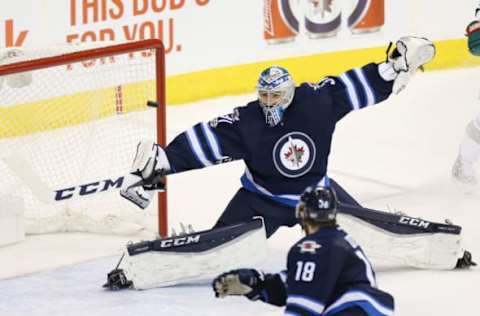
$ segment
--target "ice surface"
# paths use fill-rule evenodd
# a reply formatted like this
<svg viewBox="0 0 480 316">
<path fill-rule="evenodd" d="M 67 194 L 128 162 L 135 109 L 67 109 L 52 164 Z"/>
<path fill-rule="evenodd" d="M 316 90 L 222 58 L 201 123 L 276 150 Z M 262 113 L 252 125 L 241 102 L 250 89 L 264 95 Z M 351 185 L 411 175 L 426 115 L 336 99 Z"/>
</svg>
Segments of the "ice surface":
<svg viewBox="0 0 480 316">
<path fill-rule="evenodd" d="M 381 104 L 349 115 L 337 126 L 330 162 L 330 174 L 366 206 L 384 209 L 388 207 L 403 211 L 410 215 L 440 221 L 447 218 L 462 226 L 465 245 L 480 262 L 480 187 L 466 187 L 453 182 L 449 176 L 466 125 L 480 110 L 478 78 L 480 68 L 418 74 L 405 91 Z M 28 237 L 23 243 L 0 248 L 0 316 L 101 315 L 181 316 L 186 315 L 282 315 L 282 309 L 240 298 L 215 299 L 208 284 L 196 284 L 144 291 L 107 292 L 101 288 L 107 273 L 116 263 L 118 251 L 128 239 L 119 237 L 79 234 L 58 234 Z M 480 280 L 480 268 L 463 271 L 428 271 L 399 266 L 378 260 L 374 261 L 380 287 L 395 295 L 397 307 L 396 315 L 475 315 L 477 310 L 476 302 Z M 242 162 L 223 165 L 169 177 L 170 224 L 185 222 L 193 224 L 196 229 L 205 229 L 212 225 L 239 186 L 239 178 L 243 170 Z M 168 108 L 168 129 L 170 138 L 199 121 L 230 112 L 232 107 L 244 104 L 252 95 L 209 100 L 197 105 Z M 263 267 L 267 271 L 283 268 L 288 245 L 300 237 L 299 228 L 279 230 L 269 242 L 272 254 Z"/>
</svg>

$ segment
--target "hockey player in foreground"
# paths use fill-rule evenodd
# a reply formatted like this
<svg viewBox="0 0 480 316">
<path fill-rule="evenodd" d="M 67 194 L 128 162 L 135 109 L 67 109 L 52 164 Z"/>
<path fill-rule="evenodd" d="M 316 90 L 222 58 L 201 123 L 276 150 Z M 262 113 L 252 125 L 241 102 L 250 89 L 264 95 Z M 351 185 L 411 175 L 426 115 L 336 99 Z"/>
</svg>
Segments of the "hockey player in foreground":
<svg viewBox="0 0 480 316">
<path fill-rule="evenodd" d="M 475 117 L 472 121 L 467 124 L 464 137 L 460 146 L 459 152 L 452 169 L 452 174 L 453 178 L 463 183 L 474 185 L 479 182 L 475 173 L 475 165 L 480 158 L 480 113 Z M 468 38 L 468 46 L 470 53 L 476 56 L 480 56 L 480 1 L 475 10 L 475 20 L 470 23 L 469 24 L 466 29 L 466 34 Z"/>
<path fill-rule="evenodd" d="M 393 315 L 394 301 L 391 295 L 378 289 L 376 283 L 375 274 L 370 263 L 362 250 L 353 239 L 336 224 L 336 217 L 338 202 L 332 189 L 323 187 L 309 187 L 302 195 L 299 203 L 296 208 L 296 216 L 306 235 L 292 246 L 288 254 L 286 270 L 276 274 L 265 274 L 254 269 L 239 269 L 224 273 L 215 278 L 212 285 L 216 296 L 222 298 L 228 295 L 243 295 L 253 301 L 258 300 L 277 306 L 285 306 L 285 315 L 373 316 L 384 315 Z"/>
<path fill-rule="evenodd" d="M 326 185 L 334 188 L 341 203 L 340 212 L 345 213 L 350 225 L 348 229 L 367 251 L 398 260 L 410 266 L 435 269 L 449 269 L 471 265 L 471 255 L 462 248 L 460 240 L 460 227 L 447 224 L 438 224 L 406 216 L 389 214 L 363 208 L 337 183 L 327 176 L 327 165 L 333 133 L 337 122 L 350 112 L 376 104 L 403 90 L 416 71 L 435 56 L 435 46 L 427 39 L 408 36 L 400 38 L 391 54 L 387 54 L 387 61 L 378 64 L 370 63 L 360 68 L 352 69 L 336 77 L 327 77 L 317 83 L 304 83 L 296 87 L 289 73 L 282 67 L 269 67 L 261 73 L 257 85 L 258 99 L 242 107 L 235 108 L 232 113 L 194 126 L 178 136 L 164 148 L 151 142 L 143 141 L 139 143 L 130 174 L 126 176 L 120 191 L 122 196 L 142 208 L 148 207 L 156 189 L 163 189 L 162 176 L 241 159 L 246 163 L 245 172 L 241 178 L 242 188 L 237 192 L 219 218 L 214 228 L 250 221 L 256 215 L 264 218 L 267 237 L 271 236 L 281 225 L 291 227 L 297 224 L 295 208 L 301 194 L 306 187 L 313 185 Z"/>
</svg>

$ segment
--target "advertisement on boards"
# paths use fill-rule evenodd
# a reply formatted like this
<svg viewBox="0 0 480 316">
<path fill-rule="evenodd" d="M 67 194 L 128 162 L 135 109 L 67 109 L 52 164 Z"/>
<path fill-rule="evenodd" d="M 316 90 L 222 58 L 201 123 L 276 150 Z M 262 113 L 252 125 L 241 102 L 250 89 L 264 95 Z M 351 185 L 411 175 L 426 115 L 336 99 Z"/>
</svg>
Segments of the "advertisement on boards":
<svg viewBox="0 0 480 316">
<path fill-rule="evenodd" d="M 237 1 L 217 0 L 19 0 L 0 3 L 2 17 L 0 21 L 0 43 L 2 47 L 21 46 L 44 46 L 66 43 L 109 41 L 121 42 L 151 38 L 158 38 L 164 41 L 167 53 L 167 74 L 172 75 L 213 68 L 327 52 L 385 45 L 399 36 L 407 34 L 421 35 L 436 39 L 463 37 L 464 21 L 471 7 L 462 5 L 452 11 L 447 4 L 436 3 L 435 15 L 431 15 L 431 6 L 425 1 L 412 3 L 408 1 L 378 0 L 248 0 Z M 443 22 L 448 20 L 450 27 Z"/>
</svg>

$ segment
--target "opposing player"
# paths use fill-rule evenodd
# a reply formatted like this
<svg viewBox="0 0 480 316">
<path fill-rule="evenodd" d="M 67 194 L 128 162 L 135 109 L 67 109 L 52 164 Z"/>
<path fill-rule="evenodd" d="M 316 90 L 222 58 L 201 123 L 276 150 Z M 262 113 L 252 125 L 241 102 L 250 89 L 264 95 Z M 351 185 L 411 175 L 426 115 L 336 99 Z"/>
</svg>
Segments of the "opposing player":
<svg viewBox="0 0 480 316">
<path fill-rule="evenodd" d="M 464 137 L 460 146 L 459 152 L 452 168 L 452 174 L 453 178 L 463 183 L 475 185 L 478 181 L 475 170 L 475 165 L 478 161 L 480 157 L 480 112 L 474 119 L 467 124 Z M 469 24 L 466 29 L 466 34 L 468 37 L 468 46 L 470 53 L 476 56 L 480 56 L 480 1 L 475 9 L 475 20 L 470 23 Z"/>
<path fill-rule="evenodd" d="M 255 216 L 264 217 L 267 236 L 271 236 L 280 226 L 294 226 L 297 222 L 294 210 L 301 194 L 305 188 L 313 184 L 330 185 L 336 190 L 339 200 L 345 204 L 361 207 L 340 185 L 327 176 L 327 165 L 333 133 L 337 122 L 350 112 L 376 104 L 386 99 L 393 93 L 398 93 L 404 88 L 419 67 L 434 58 L 435 50 L 433 43 L 427 39 L 408 36 L 400 38 L 391 54 L 387 54 L 387 61 L 378 64 L 372 63 L 346 72 L 337 77 L 327 77 L 317 83 L 304 83 L 297 87 L 286 69 L 277 66 L 268 68 L 261 73 L 257 85 L 258 98 L 244 106 L 235 108 L 232 113 L 196 125 L 179 135 L 164 148 L 151 142 L 144 141 L 139 143 L 131 172 L 125 177 L 120 194 L 143 209 L 148 206 L 155 190 L 163 188 L 162 176 L 241 159 L 245 162 L 246 168 L 241 180 L 242 186 L 232 199 L 214 226 L 216 228 L 248 221 Z M 435 246 L 439 248 L 443 259 L 423 258 L 421 264 L 417 259 L 409 261 L 416 266 L 450 269 L 456 266 L 457 259 L 463 256 L 457 237 L 450 243 L 435 241 Z M 398 232 L 396 223 L 386 225 L 381 221 L 382 229 L 397 234 L 411 233 L 411 229 Z M 421 252 L 411 249 L 412 253 L 437 254 L 431 249 Z M 377 225 L 379 221 L 370 221 L 369 224 Z M 407 258 L 403 253 L 397 257 Z M 429 235 L 437 231 L 428 231 Z"/>
<path fill-rule="evenodd" d="M 296 216 L 306 235 L 291 247 L 288 254 L 286 270 L 276 274 L 265 274 L 254 269 L 239 269 L 224 273 L 215 278 L 212 285 L 216 296 L 222 298 L 229 295 L 243 295 L 252 300 L 258 300 L 278 306 L 285 306 L 285 315 L 330 315 L 334 316 L 393 315 L 394 300 L 391 295 L 378 289 L 374 272 L 371 265 L 362 250 L 351 237 L 336 224 L 337 202 L 334 190 L 323 187 L 309 187 L 302 195 L 296 209 Z"/>
</svg>

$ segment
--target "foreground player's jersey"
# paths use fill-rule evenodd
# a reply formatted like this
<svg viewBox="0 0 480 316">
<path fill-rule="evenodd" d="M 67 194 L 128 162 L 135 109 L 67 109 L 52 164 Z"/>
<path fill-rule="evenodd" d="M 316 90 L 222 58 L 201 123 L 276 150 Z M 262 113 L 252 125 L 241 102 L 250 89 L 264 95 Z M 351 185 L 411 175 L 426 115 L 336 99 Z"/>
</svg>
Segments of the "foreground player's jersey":
<svg viewBox="0 0 480 316">
<path fill-rule="evenodd" d="M 383 101 L 392 93 L 392 81 L 383 81 L 378 72 L 378 65 L 372 63 L 361 68 L 350 70 L 338 77 L 328 77 L 316 84 L 304 83 L 296 88 L 294 99 L 286 111 L 282 122 L 274 127 L 267 126 L 258 100 L 234 109 L 233 113 L 200 123 L 176 137 L 166 148 L 166 153 L 174 172 L 180 172 L 226 162 L 243 158 L 247 168 L 241 179 L 242 184 L 247 190 L 265 195 L 283 204 L 295 206 L 301 193 L 308 185 L 327 184 L 326 172 L 332 137 L 336 123 L 348 113 Z"/>
<path fill-rule="evenodd" d="M 300 240 L 289 250 L 287 265 L 287 272 L 283 272 L 281 276 L 285 282 L 284 289 L 279 289 L 280 293 L 286 291 L 286 306 L 285 315 L 331 315 L 350 307 L 357 306 L 363 309 L 368 315 L 373 316 L 393 315 L 394 301 L 391 295 L 378 289 L 376 285 L 375 275 L 368 260 L 359 246 L 342 230 L 338 228 L 325 228 Z M 271 293 L 272 298 L 278 295 Z"/>
</svg>

